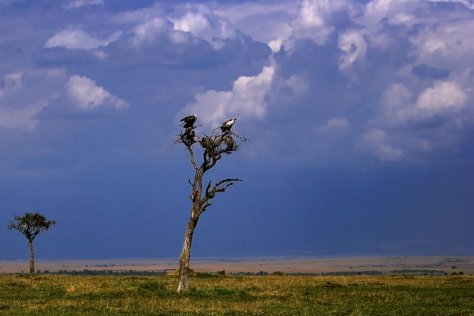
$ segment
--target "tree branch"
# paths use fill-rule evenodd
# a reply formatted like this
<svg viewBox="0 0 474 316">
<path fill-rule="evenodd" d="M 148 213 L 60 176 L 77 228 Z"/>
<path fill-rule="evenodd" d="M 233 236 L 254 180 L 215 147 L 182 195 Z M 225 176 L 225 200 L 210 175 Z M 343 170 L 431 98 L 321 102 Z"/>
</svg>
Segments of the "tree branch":
<svg viewBox="0 0 474 316">
<path fill-rule="evenodd" d="M 194 153 L 192 146 L 193 145 L 188 146 L 187 144 L 186 147 L 188 151 L 190 156 L 190 160 L 196 172 L 199 170 L 199 169 L 195 160 Z"/>
<path fill-rule="evenodd" d="M 218 181 L 215 185 L 211 186 L 211 182 L 210 181 L 206 189 L 206 199 L 210 199 L 214 198 L 216 193 L 225 192 L 226 189 L 230 186 L 234 184 L 235 182 L 242 181 L 241 179 L 233 178 L 229 178 Z"/>
</svg>

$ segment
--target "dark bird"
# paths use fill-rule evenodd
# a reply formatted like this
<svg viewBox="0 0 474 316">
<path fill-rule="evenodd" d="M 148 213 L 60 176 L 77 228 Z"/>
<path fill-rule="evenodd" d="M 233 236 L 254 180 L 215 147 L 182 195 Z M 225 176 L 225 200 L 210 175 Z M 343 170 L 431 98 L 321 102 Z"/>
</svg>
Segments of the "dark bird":
<svg viewBox="0 0 474 316">
<path fill-rule="evenodd" d="M 180 121 L 183 122 L 182 125 L 183 128 L 188 128 L 193 127 L 194 124 L 197 118 L 197 116 L 195 115 L 190 115 L 181 119 Z"/>
<path fill-rule="evenodd" d="M 237 119 L 235 118 L 231 118 L 233 119 L 230 119 L 224 122 L 221 127 L 222 132 L 230 131 L 233 125 Z"/>
</svg>

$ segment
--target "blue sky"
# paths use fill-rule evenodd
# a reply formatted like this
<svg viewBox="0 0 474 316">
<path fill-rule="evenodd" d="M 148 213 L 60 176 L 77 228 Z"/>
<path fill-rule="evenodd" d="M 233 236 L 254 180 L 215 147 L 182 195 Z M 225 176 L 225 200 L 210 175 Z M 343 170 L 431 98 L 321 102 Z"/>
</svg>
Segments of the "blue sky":
<svg viewBox="0 0 474 316">
<path fill-rule="evenodd" d="M 187 179 L 193 175 L 184 148 L 174 144 L 180 117 L 196 113 L 204 133 L 230 117 L 239 118 L 234 130 L 252 140 L 210 172 L 208 178 L 237 177 L 244 179 L 215 200 L 198 224 L 193 247 L 193 256 L 385 255 L 465 255 L 474 253 L 474 159 L 474 4 L 471 0 L 273 1 L 144 1 L 80 0 L 48 1 L 0 0 L 0 226 L 0 259 L 25 258 L 27 251 L 25 239 L 5 228 L 13 215 L 36 210 L 59 222 L 53 230 L 37 237 L 38 257 L 44 258 L 178 257 L 190 206 Z"/>
</svg>

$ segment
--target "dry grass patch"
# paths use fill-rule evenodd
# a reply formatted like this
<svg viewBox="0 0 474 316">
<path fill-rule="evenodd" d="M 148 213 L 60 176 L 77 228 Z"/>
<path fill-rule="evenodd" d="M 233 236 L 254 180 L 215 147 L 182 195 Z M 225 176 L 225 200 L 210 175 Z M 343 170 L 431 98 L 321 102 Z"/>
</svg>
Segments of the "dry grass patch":
<svg viewBox="0 0 474 316">
<path fill-rule="evenodd" d="M 337 315 L 345 314 L 358 315 L 474 315 L 474 276 L 446 276 L 424 277 L 384 276 L 224 276 L 198 275 L 192 279 L 192 288 L 190 292 L 182 295 L 176 294 L 177 280 L 175 276 L 83 276 L 49 275 L 26 276 L 20 275 L 2 275 L 0 279 L 0 315 L 203 315 Z"/>
</svg>

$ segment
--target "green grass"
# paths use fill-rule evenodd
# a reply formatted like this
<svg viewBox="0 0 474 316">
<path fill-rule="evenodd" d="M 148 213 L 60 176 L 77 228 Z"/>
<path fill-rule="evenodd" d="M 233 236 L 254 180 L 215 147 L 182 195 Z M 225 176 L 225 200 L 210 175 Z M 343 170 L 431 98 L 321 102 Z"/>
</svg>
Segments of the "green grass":
<svg viewBox="0 0 474 316">
<path fill-rule="evenodd" d="M 0 315 L 197 315 L 338 315 L 474 315 L 474 276 L 311 276 L 209 276 L 192 278 L 192 290 L 183 296 L 176 293 L 177 279 L 173 276 L 107 276 L 29 275 L 1 275 L 0 280 Z"/>
</svg>

